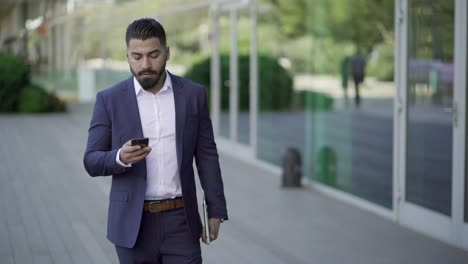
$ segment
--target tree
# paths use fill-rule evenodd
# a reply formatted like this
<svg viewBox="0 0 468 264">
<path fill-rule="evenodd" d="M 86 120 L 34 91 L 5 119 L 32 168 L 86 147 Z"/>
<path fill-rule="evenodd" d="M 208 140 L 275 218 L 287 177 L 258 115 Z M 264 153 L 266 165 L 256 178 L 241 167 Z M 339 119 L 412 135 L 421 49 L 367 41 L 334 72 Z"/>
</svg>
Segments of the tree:
<svg viewBox="0 0 468 264">
<path fill-rule="evenodd" d="M 331 37 L 337 41 L 348 41 L 369 51 L 377 44 L 383 42 L 385 34 L 393 33 L 394 21 L 394 0 L 355 0 L 351 1 L 347 0 L 270 0 L 268 1 L 273 7 L 274 19 L 282 33 L 288 37 L 296 37 L 308 34 L 317 37 Z"/>
<path fill-rule="evenodd" d="M 306 25 L 304 22 L 308 14 L 307 11 L 307 1 L 311 0 L 268 0 L 267 2 L 273 6 L 273 17 L 280 29 L 283 34 L 288 37 L 296 37 L 301 36 L 305 33 L 306 29 Z"/>
</svg>

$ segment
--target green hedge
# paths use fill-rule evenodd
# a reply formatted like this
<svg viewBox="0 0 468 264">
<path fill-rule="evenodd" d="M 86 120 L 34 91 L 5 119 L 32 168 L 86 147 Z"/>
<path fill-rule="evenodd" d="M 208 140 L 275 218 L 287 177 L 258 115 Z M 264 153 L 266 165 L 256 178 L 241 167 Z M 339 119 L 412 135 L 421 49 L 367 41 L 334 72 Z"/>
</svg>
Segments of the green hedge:
<svg viewBox="0 0 468 264">
<path fill-rule="evenodd" d="M 26 113 L 45 112 L 60 112 L 65 111 L 65 104 L 58 99 L 53 93 L 48 93 L 40 85 L 31 84 L 30 77 L 31 79 L 29 65 L 24 64 L 20 58 L 1 52 L 0 53 L 0 112 L 22 112 Z"/>
<path fill-rule="evenodd" d="M 323 111 L 332 110 L 334 105 L 334 100 L 331 96 L 313 91 L 301 91 L 293 93 L 291 106 L 292 110 L 304 110 L 319 111 Z"/>
<path fill-rule="evenodd" d="M 18 102 L 21 89 L 30 83 L 30 71 L 28 66 L 23 63 L 21 59 L 15 56 L 1 52 L 0 53 L 0 112 L 15 112 L 17 109 Z"/>
<path fill-rule="evenodd" d="M 259 81 L 259 110 L 262 111 L 287 109 L 290 107 L 293 88 L 293 83 L 291 75 L 279 64 L 277 59 L 268 55 L 260 54 L 258 57 Z M 249 109 L 249 55 L 240 55 L 238 60 L 239 68 L 239 110 L 244 111 Z M 211 58 L 207 57 L 192 65 L 185 75 L 185 77 L 195 82 L 204 85 L 207 89 L 209 97 L 210 95 L 210 82 Z M 221 54 L 221 109 L 226 111 L 229 107 L 229 88 L 227 84 L 229 83 L 229 54 Z"/>
<path fill-rule="evenodd" d="M 61 112 L 65 111 L 65 104 L 58 99 L 55 95 L 47 93 L 43 88 L 37 85 L 32 84 L 22 89 L 20 94 L 18 107 L 18 111 L 24 113 L 30 113 L 53 112 Z"/>
</svg>

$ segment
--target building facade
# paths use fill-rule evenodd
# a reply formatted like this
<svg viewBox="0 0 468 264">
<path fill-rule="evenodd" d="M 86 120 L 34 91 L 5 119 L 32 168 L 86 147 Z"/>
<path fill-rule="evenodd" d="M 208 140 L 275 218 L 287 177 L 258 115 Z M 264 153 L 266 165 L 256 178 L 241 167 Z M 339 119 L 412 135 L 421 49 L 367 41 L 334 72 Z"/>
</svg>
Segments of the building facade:
<svg viewBox="0 0 468 264">
<path fill-rule="evenodd" d="M 467 2 L 462 0 L 440 1 L 407 0 L 381 1 L 376 6 L 375 1 L 331 1 L 316 1 L 297 3 L 297 9 L 279 7 L 275 11 L 261 10 L 261 5 L 249 5 L 252 27 L 251 50 L 260 54 L 250 62 L 251 76 L 248 90 L 242 92 L 238 83 L 229 81 L 240 79 L 236 70 L 221 74 L 216 39 L 213 44 L 212 73 L 212 115 L 220 146 L 245 159 L 281 175 L 283 159 L 287 150 L 293 148 L 301 153 L 303 184 L 397 222 L 402 225 L 468 250 L 468 188 L 466 148 L 467 32 Z M 273 63 L 267 63 L 260 55 L 266 53 L 274 54 L 283 68 L 292 73 L 293 94 L 284 93 L 281 83 L 288 81 Z M 284 34 L 273 43 L 262 41 L 270 29 L 261 21 L 281 21 L 273 26 Z M 299 23 L 290 22 L 291 12 L 302 15 Z M 219 11 L 218 16 L 233 16 L 232 11 Z M 236 60 L 230 60 L 230 69 L 238 68 Z M 236 51 L 230 50 L 230 58 L 236 58 Z M 359 24 L 364 17 L 369 26 Z M 247 106 L 240 101 L 248 101 Z"/>
</svg>

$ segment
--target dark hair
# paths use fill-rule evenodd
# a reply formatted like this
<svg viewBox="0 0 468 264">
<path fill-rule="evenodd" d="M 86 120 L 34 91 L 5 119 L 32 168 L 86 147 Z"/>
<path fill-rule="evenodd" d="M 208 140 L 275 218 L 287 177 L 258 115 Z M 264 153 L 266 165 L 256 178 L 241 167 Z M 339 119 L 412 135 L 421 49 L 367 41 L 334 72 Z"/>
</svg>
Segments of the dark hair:
<svg viewBox="0 0 468 264">
<path fill-rule="evenodd" d="M 126 32 L 126 37 L 125 35 L 126 40 L 127 48 L 131 39 L 136 39 L 145 40 L 154 37 L 158 38 L 162 46 L 166 48 L 166 36 L 165 31 L 162 25 L 154 19 L 150 18 L 141 18 L 134 21 L 128 25 Z"/>
</svg>

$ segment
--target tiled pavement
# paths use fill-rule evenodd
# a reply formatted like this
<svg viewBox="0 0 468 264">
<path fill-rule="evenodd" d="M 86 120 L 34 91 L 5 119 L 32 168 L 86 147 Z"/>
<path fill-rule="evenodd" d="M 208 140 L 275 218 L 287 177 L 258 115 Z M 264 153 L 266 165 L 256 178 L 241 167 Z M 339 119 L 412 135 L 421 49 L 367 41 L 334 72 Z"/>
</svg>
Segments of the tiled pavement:
<svg viewBox="0 0 468 264">
<path fill-rule="evenodd" d="M 2 140 L 0 151 L 0 263 L 116 263 L 117 259 L 112 244 L 105 239 L 109 183 L 109 178 L 90 178 L 82 167 L 82 159 L 92 105 L 72 105 L 70 113 L 45 115 L 0 115 L 0 136 Z M 202 246 L 204 263 L 298 263 L 360 263 L 364 264 L 395 263 L 468 263 L 468 252 L 404 228 L 395 223 L 307 189 L 299 190 L 284 190 L 279 187 L 279 177 L 222 153 L 221 160 L 230 220 L 222 224 L 220 238 L 210 246 Z"/>
</svg>

